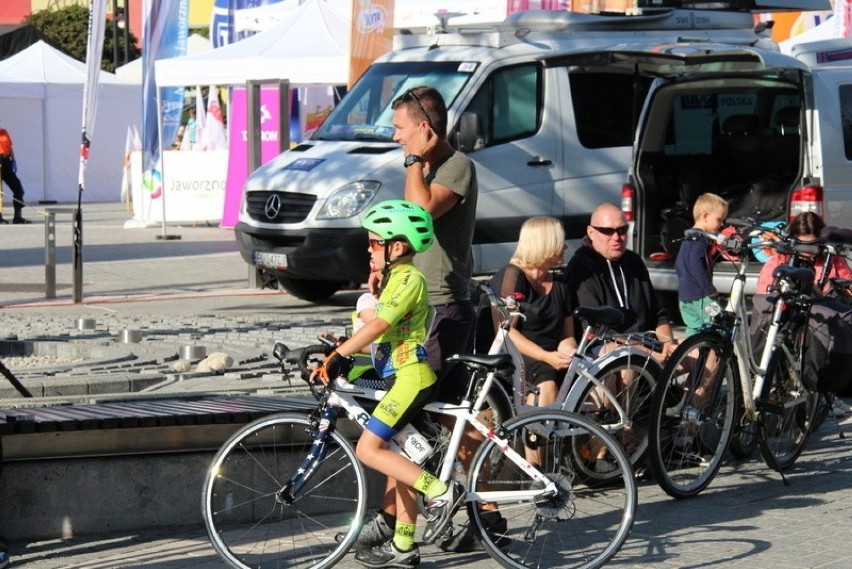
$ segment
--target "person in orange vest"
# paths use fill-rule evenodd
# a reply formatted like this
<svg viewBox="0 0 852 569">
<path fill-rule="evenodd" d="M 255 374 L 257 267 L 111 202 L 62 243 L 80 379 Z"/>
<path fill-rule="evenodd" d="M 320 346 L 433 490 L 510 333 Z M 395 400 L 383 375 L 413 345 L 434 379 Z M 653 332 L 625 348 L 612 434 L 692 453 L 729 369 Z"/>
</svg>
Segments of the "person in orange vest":
<svg viewBox="0 0 852 569">
<path fill-rule="evenodd" d="M 8 131 L 0 126 L 0 181 L 8 186 L 13 194 L 13 200 L 14 216 L 12 222 L 14 224 L 27 224 L 31 222 L 23 218 L 21 212 L 24 206 L 23 198 L 24 194 L 23 186 L 16 174 L 17 168 L 13 147 L 13 143 Z M 0 223 L 9 223 L 2 218 L 2 212 L 0 212 Z"/>
</svg>

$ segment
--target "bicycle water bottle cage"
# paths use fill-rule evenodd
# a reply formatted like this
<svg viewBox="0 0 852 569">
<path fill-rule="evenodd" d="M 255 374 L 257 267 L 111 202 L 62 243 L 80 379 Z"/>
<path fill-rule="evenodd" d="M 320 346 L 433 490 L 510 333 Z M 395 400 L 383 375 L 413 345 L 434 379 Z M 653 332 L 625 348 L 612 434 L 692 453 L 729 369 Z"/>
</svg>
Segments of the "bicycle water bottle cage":
<svg viewBox="0 0 852 569">
<path fill-rule="evenodd" d="M 579 318 L 586 321 L 591 325 L 602 325 L 610 327 L 617 327 L 622 325 L 624 321 L 624 313 L 619 309 L 608 306 L 600 306 L 598 307 L 580 307 L 574 310 L 574 315 Z"/>
<path fill-rule="evenodd" d="M 808 291 L 812 288 L 814 279 L 814 271 L 808 268 L 796 268 L 789 265 L 780 265 L 773 271 L 773 278 L 777 281 L 784 281 L 790 284 L 795 290 L 803 293 Z"/>
</svg>

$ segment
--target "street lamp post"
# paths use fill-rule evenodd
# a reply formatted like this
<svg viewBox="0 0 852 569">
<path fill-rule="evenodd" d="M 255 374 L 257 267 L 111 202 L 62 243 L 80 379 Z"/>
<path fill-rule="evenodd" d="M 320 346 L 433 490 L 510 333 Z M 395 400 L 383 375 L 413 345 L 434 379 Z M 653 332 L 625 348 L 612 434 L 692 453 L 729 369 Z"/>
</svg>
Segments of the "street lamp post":
<svg viewBox="0 0 852 569">
<path fill-rule="evenodd" d="M 128 0 L 125 0 L 122 7 L 120 0 L 112 0 L 112 21 L 113 57 L 114 67 L 117 68 L 120 64 L 125 64 L 129 62 L 130 58 L 130 37 Z M 119 31 L 120 29 L 123 41 L 123 48 L 119 50 Z"/>
<path fill-rule="evenodd" d="M 112 46 L 114 69 L 118 67 L 119 60 L 118 49 L 118 24 L 117 20 L 118 16 L 118 8 L 117 6 L 118 0 L 112 0 L 112 18 L 111 22 L 112 38 Z"/>
</svg>

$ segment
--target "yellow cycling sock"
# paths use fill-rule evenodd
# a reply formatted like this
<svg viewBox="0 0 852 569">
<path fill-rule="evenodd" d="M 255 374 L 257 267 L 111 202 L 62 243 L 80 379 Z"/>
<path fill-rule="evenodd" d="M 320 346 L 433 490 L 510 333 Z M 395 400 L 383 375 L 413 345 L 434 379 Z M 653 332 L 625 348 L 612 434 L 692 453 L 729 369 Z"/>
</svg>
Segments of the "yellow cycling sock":
<svg viewBox="0 0 852 569">
<path fill-rule="evenodd" d="M 414 489 L 430 499 L 432 499 L 446 492 L 447 488 L 447 485 L 432 474 L 424 470 L 413 486 Z"/>
<path fill-rule="evenodd" d="M 413 548 L 416 525 L 397 521 L 393 540 L 394 544 L 399 551 L 408 551 Z"/>
</svg>

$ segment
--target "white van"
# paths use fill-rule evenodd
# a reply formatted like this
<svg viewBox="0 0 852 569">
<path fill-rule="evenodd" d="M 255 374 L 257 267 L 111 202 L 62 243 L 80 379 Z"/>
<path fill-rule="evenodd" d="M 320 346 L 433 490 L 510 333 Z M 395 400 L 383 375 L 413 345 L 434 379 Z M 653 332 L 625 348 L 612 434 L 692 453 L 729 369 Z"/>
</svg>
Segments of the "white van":
<svg viewBox="0 0 852 569">
<path fill-rule="evenodd" d="M 438 88 L 448 104 L 451 143 L 475 162 L 480 191 L 473 250 L 476 274 L 492 273 L 509 260 L 522 222 L 533 215 L 551 215 L 562 219 L 572 248 L 584 234 L 591 210 L 602 201 L 616 201 L 630 161 L 636 122 L 652 80 L 684 62 L 656 55 L 700 51 L 704 45 L 727 44 L 776 50 L 765 29 L 755 28 L 751 13 L 652 8 L 631 16 L 538 11 L 516 13 L 495 30 L 473 29 L 427 35 L 400 35 L 397 50 L 377 60 L 344 98 L 314 136 L 254 172 L 247 181 L 236 234 L 244 261 L 273 273 L 283 288 L 304 300 L 322 300 L 346 285 L 365 282 L 368 268 L 365 233 L 359 229 L 360 216 L 373 202 L 402 196 L 404 176 L 402 149 L 393 141 L 391 101 L 411 87 L 426 84 Z M 800 0 L 813 9 L 828 9 L 828 0 Z M 624 63 L 637 54 L 645 54 L 639 65 Z"/>
<path fill-rule="evenodd" d="M 653 282 L 668 309 L 677 315 L 676 293 L 678 284 L 673 262 L 684 230 L 692 225 L 692 204 L 701 193 L 714 192 L 730 201 L 729 217 L 754 217 L 769 223 L 787 222 L 803 211 L 814 211 L 824 216 L 829 225 L 852 227 L 852 74 L 849 67 L 813 67 L 804 59 L 744 46 L 733 49 L 729 47 L 702 49 L 684 56 L 691 58 L 696 68 L 660 76 L 650 90 L 637 131 L 635 148 L 627 183 L 622 190 L 622 207 L 632 226 L 630 246 L 645 259 Z M 729 291 L 736 268 L 730 263 L 718 263 L 713 272 L 717 290 Z M 747 284 L 747 292 L 753 292 L 764 255 L 757 251 Z M 714 62 L 720 62 L 718 69 L 708 73 Z M 708 65 L 697 65 L 704 58 Z"/>
</svg>

